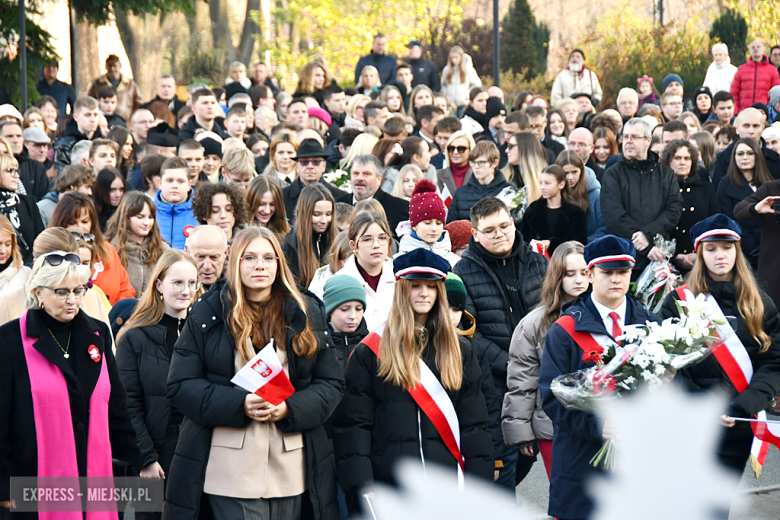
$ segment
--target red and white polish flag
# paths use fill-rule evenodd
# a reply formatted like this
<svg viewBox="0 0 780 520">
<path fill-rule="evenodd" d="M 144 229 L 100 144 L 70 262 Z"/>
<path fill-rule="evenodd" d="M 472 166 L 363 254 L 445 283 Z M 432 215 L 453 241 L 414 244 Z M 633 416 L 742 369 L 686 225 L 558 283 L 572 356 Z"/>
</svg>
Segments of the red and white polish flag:
<svg viewBox="0 0 780 520">
<path fill-rule="evenodd" d="M 231 380 L 233 384 L 259 396 L 275 406 L 282 403 L 294 393 L 294 388 L 285 372 L 274 348 L 273 338 L 269 343 L 254 356 Z"/>
<path fill-rule="evenodd" d="M 446 184 L 441 192 L 440 197 L 444 203 L 447 208 L 448 210 L 450 206 L 452 201 L 452 196 L 447 187 Z"/>
</svg>

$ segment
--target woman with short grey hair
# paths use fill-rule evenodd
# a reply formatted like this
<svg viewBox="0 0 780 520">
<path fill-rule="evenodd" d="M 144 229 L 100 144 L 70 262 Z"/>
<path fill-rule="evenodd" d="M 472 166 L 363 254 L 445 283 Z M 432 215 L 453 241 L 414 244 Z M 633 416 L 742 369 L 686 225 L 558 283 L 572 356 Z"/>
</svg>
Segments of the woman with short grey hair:
<svg viewBox="0 0 780 520">
<path fill-rule="evenodd" d="M 9 443 L 0 455 L 0 468 L 11 468 L 10 473 L 0 474 L 5 479 L 20 476 L 53 477 L 113 477 L 113 458 L 140 468 L 140 456 L 135 441 L 135 433 L 127 409 L 126 396 L 112 351 L 112 336 L 107 324 L 91 318 L 79 309 L 91 274 L 75 253 L 59 250 L 39 256 L 35 261 L 27 284 L 25 304 L 28 310 L 19 319 L 15 319 L 0 327 L 0 356 L 4 361 L 0 366 L 0 436 Z M 10 501 L 0 501 L 0 506 L 10 509 Z"/>
</svg>

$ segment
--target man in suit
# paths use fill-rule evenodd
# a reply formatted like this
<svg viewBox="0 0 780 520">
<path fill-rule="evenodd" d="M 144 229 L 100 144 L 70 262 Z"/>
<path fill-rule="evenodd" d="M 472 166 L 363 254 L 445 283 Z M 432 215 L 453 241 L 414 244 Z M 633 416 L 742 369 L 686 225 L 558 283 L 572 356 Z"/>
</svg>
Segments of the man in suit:
<svg viewBox="0 0 780 520">
<path fill-rule="evenodd" d="M 396 227 L 401 222 L 409 220 L 409 202 L 391 195 L 380 189 L 383 178 L 383 165 L 374 155 L 365 154 L 357 157 L 353 163 L 351 174 L 351 183 L 353 190 L 352 205 L 356 204 L 360 201 L 373 198 L 381 204 L 385 211 L 391 231 L 395 234 Z"/>
<path fill-rule="evenodd" d="M 288 220 L 292 224 L 295 219 L 295 211 L 300 193 L 306 185 L 315 182 L 320 183 L 330 191 L 336 202 L 349 202 L 350 195 L 332 184 L 321 179 L 326 167 L 326 153 L 319 141 L 312 139 L 304 139 L 298 148 L 296 158 L 296 179 L 288 186 L 283 189 L 283 198 Z M 407 204 L 407 219 L 408 217 L 408 202 Z"/>
</svg>

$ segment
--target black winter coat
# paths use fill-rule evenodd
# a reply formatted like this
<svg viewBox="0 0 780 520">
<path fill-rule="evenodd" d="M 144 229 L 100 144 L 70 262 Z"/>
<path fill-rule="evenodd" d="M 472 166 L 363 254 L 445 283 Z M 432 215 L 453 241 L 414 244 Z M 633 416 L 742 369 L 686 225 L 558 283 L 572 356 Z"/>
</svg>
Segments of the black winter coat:
<svg viewBox="0 0 780 520">
<path fill-rule="evenodd" d="M 467 290 L 466 310 L 476 319 L 476 330 L 471 342 L 478 356 L 487 358 L 493 372 L 495 384 L 501 396 L 505 393 L 509 345 L 515 327 L 524 316 L 539 303 L 548 262 L 545 257 L 534 252 L 522 239 L 520 233 L 516 232 L 513 250 L 507 257 L 497 257 L 487 251 L 471 237 L 468 248 L 453 269 L 454 273 L 461 277 Z M 516 287 L 516 295 L 510 296 L 507 286 L 508 282 Z M 514 308 L 513 301 L 519 301 L 519 308 Z"/>
<path fill-rule="evenodd" d="M 492 197 L 496 196 L 505 188 L 513 185 L 507 181 L 502 171 L 496 170 L 494 178 L 488 185 L 481 185 L 474 174 L 455 192 L 452 199 L 447 217 L 447 224 L 457 220 L 468 220 L 470 217 L 470 209 L 480 200 L 487 197 Z"/>
<path fill-rule="evenodd" d="M 659 234 L 668 239 L 678 222 L 682 211 L 682 200 L 674 173 L 667 165 L 658 162 L 657 156 L 652 152 L 648 152 L 648 158 L 643 161 L 627 159 L 621 155 L 616 164 L 610 167 L 604 172 L 601 191 L 601 208 L 608 233 L 630 240 L 635 232 L 642 230 L 650 244 L 645 250 L 637 252 L 633 278 L 637 277 L 648 264 L 647 254 L 653 246 L 654 237 Z"/>
<path fill-rule="evenodd" d="M 428 417 L 420 411 L 418 425 L 418 406 L 407 390 L 388 382 L 378 375 L 378 358 L 368 346 L 360 343 L 347 362 L 345 378 L 347 384 L 340 412 L 334 421 L 334 443 L 339 481 L 350 499 L 363 487 L 375 481 L 395 483 L 393 471 L 398 460 L 405 456 L 419 459 L 421 448 L 426 461 L 433 461 L 455 470 L 457 462 Z M 458 416 L 460 429 L 461 447 L 466 472 L 492 480 L 494 466 L 492 444 L 486 429 L 488 416 L 481 390 L 481 373 L 477 359 L 467 339 L 459 337 L 463 361 L 463 383 L 458 391 L 446 390 Z M 435 362 L 435 351 L 429 330 L 429 341 L 422 354 L 423 359 L 440 381 L 441 377 Z"/>
<path fill-rule="evenodd" d="M 524 240 L 529 243 L 532 239 L 539 240 L 551 240 L 549 251 L 550 255 L 561 244 L 570 240 L 575 240 L 586 246 L 588 240 L 587 218 L 584 212 L 578 207 L 563 201 L 553 226 L 551 227 L 547 220 L 546 199 L 540 198 L 529 205 L 523 216 L 521 231 Z"/>
<path fill-rule="evenodd" d="M 415 60 L 405 60 L 412 68 L 413 77 L 412 84 L 413 88 L 421 84 L 427 85 L 435 93 L 441 91 L 441 78 L 438 68 L 434 62 L 423 58 Z"/>
<path fill-rule="evenodd" d="M 347 360 L 358 345 L 369 333 L 365 319 L 364 318 L 353 333 L 344 333 L 334 329 L 329 324 L 329 328 L 333 342 L 339 354 L 342 365 L 345 367 Z"/>
<path fill-rule="evenodd" d="M 49 180 L 46 174 L 47 167 L 42 163 L 30 159 L 26 148 L 24 148 L 22 153 L 15 156 L 19 165 L 20 180 L 24 186 L 26 193 L 34 198 L 36 202 L 40 201 L 49 191 Z"/>
<path fill-rule="evenodd" d="M 679 192 L 682 198 L 682 212 L 679 220 L 671 236 L 676 240 L 676 247 L 675 254 L 686 254 L 694 252 L 692 239 L 690 235 L 690 230 L 693 225 L 721 211 L 715 187 L 711 183 L 708 178 L 703 178 L 695 172 L 688 177 L 684 178 L 677 177 Z"/>
<path fill-rule="evenodd" d="M 34 199 L 31 195 L 22 195 L 16 194 L 19 200 L 16 208 L 19 218 L 20 225 L 17 231 L 17 240 L 22 258 L 25 265 L 31 266 L 33 262 L 33 245 L 36 238 L 45 228 L 42 221 L 38 207 Z M 0 199 L 4 199 L 9 192 L 0 187 Z"/>
<path fill-rule="evenodd" d="M 285 238 L 282 248 L 284 254 L 289 268 L 297 281 L 300 281 L 300 268 L 298 254 L 298 239 L 293 228 Z M 320 266 L 325 265 L 328 261 L 331 244 L 326 239 L 325 235 L 312 231 L 312 249 L 317 255 Z"/>
<path fill-rule="evenodd" d="M 194 139 L 196 131 L 203 128 L 202 126 L 198 124 L 195 117 L 193 115 L 179 131 L 178 136 L 182 141 L 188 139 Z M 224 119 L 220 117 L 216 117 L 212 130 L 212 131 L 224 139 L 230 137 L 224 129 Z"/>
<path fill-rule="evenodd" d="M 409 220 L 409 201 L 404 200 L 393 196 L 380 189 L 374 194 L 373 199 L 377 200 L 382 206 L 385 211 L 390 228 L 395 238 L 398 238 L 396 234 L 396 229 L 399 223 Z M 352 203 L 352 196 L 347 193 L 347 198 L 344 202 Z"/>
<path fill-rule="evenodd" d="M 733 316 L 736 320 L 735 332 L 749 354 L 755 372 L 747 389 L 739 394 L 736 389 L 715 357 L 710 355 L 702 361 L 681 371 L 681 380 L 688 389 L 695 392 L 707 391 L 725 392 L 730 400 L 726 412 L 731 417 L 753 418 L 755 414 L 769 406 L 772 399 L 780 393 L 780 318 L 776 307 L 770 297 L 761 290 L 760 294 L 764 307 L 762 327 L 771 340 L 770 348 L 765 352 L 760 352 L 760 345 L 751 335 L 739 311 L 733 282 L 718 282 L 707 278 L 709 290 L 725 316 Z M 719 450 L 722 458 L 736 457 L 742 460 L 742 468 L 748 457 L 753 434 L 749 423 L 739 422 L 733 427 L 727 429 Z M 664 318 L 679 316 L 675 303 L 678 298 L 677 292 L 673 291 L 666 297 L 659 314 Z"/>
<path fill-rule="evenodd" d="M 740 187 L 733 183 L 728 177 L 723 177 L 720 182 L 717 189 L 717 195 L 721 210 L 721 212 L 730 218 L 735 220 L 734 211 L 734 207 L 743 200 L 754 194 L 754 192 L 747 182 L 743 180 L 743 185 Z M 744 253 L 755 267 L 758 258 L 761 235 L 761 220 L 757 217 L 749 220 L 743 220 L 739 222 L 742 229 L 741 240 L 741 247 Z"/>
<path fill-rule="evenodd" d="M 80 141 L 90 139 L 89 137 L 79 131 L 76 121 L 71 118 L 66 125 L 64 136 L 54 140 L 52 146 L 54 153 L 54 164 L 58 177 L 64 167 L 71 164 L 70 159 L 73 146 Z M 103 137 L 99 125 L 91 138 L 92 140 Z"/>
<path fill-rule="evenodd" d="M 577 520 L 589 518 L 593 504 L 585 490 L 585 482 L 599 470 L 590 465 L 590 461 L 603 445 L 603 420 L 585 412 L 566 408 L 554 395 L 550 389 L 551 381 L 559 376 L 592 367 L 594 363 L 582 360 L 583 350 L 557 322 L 550 329 L 546 337 L 539 378 L 539 389 L 541 393 L 543 410 L 554 423 L 553 451 L 548 516 Z M 591 299 L 591 291 L 564 307 L 562 315 L 571 315 L 575 320 L 575 331 L 611 335 L 606 329 L 602 319 Z M 647 321 L 660 321 L 658 317 L 648 311 L 642 304 L 632 297 L 628 297 L 625 324 L 643 324 Z"/>
<path fill-rule="evenodd" d="M 184 520 L 209 517 L 208 500 L 204 500 L 203 488 L 213 428 L 217 426 L 244 428 L 251 422 L 243 407 L 247 392 L 231 384 L 230 380 L 235 374 L 235 344 L 226 324 L 226 317 L 231 305 L 226 283 L 218 281 L 194 306 L 175 348 L 168 377 L 167 395 L 172 405 L 184 415 L 178 443 L 169 475 L 163 519 Z M 323 424 L 335 409 L 342 396 L 344 381 L 336 350 L 330 342 L 323 305 L 314 295 L 304 292 L 307 307 L 304 311 L 291 299 L 286 303 L 285 320 L 293 333 L 288 335 L 287 346 L 289 376 L 296 393 L 286 400 L 291 416 L 276 423 L 281 432 L 303 432 L 306 455 L 307 490 L 303 506 L 303 519 L 334 520 L 339 518 L 335 480 L 335 465 L 331 448 Z M 292 338 L 303 330 L 307 319 L 319 342 L 318 351 L 310 358 L 299 357 L 292 349 Z"/>
<path fill-rule="evenodd" d="M 375 54 L 372 50 L 370 53 L 360 58 L 355 68 L 354 81 L 355 85 L 359 84 L 361 73 L 364 67 L 371 65 L 377 69 L 381 85 L 385 85 L 396 80 L 396 75 L 397 59 L 394 55 L 380 54 Z"/>
<path fill-rule="evenodd" d="M 289 224 L 293 225 L 296 217 L 295 212 L 300 194 L 305 186 L 299 176 L 288 186 L 283 188 L 283 199 Z M 341 190 L 339 188 L 328 182 L 322 180 L 318 182 L 331 192 L 336 202 L 341 202 L 352 203 L 352 195 Z"/>
<path fill-rule="evenodd" d="M 102 363 L 94 363 L 88 353 L 89 344 L 95 344 L 106 362 L 111 390 L 108 406 L 108 419 L 112 458 L 129 463 L 140 471 L 140 460 L 135 433 L 127 407 L 125 390 L 119 376 L 116 361 L 112 352 L 112 335 L 107 325 L 91 318 L 82 311 L 73 318 L 71 332 L 73 340 L 70 349 L 70 359 L 66 360 L 48 330 L 44 315 L 46 310 L 28 310 L 27 331 L 28 337 L 37 337 L 33 347 L 62 371 L 69 391 L 77 461 L 80 475 L 86 476 L 88 444 L 89 401 L 100 374 Z M 9 500 L 10 477 L 36 476 L 38 471 L 38 453 L 33 404 L 28 369 L 24 353 L 19 318 L 0 326 L 0 360 L 0 426 L 0 501 Z"/>
<path fill-rule="evenodd" d="M 712 182 L 715 187 L 718 187 L 721 180 L 726 176 L 736 142 L 736 140 L 721 152 L 717 154 L 716 162 L 713 168 Z M 760 143 L 767 166 L 770 173 L 774 179 L 780 179 L 780 156 L 774 151 L 766 147 L 765 141 L 761 137 Z"/>
<path fill-rule="evenodd" d="M 154 462 L 159 462 L 161 457 L 159 452 L 166 438 L 172 411 L 166 395 L 166 390 L 170 361 L 166 340 L 166 327 L 160 323 L 138 328 L 133 328 L 123 335 L 117 346 L 116 353 L 119 374 L 127 392 L 129 410 L 137 436 L 137 443 L 141 453 L 141 464 L 143 468 Z"/>
</svg>

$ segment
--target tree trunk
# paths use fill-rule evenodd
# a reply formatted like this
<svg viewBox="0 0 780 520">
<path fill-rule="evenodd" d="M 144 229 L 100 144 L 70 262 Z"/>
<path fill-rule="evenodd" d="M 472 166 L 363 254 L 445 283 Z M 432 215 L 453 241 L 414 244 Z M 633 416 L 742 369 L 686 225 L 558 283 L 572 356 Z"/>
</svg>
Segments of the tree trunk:
<svg viewBox="0 0 780 520">
<path fill-rule="evenodd" d="M 231 62 L 237 60 L 237 52 L 231 40 L 230 27 L 229 29 L 227 13 L 228 8 L 226 0 L 209 0 L 209 10 L 211 21 L 211 26 L 214 48 L 220 50 L 224 55 L 226 66 Z"/>
<path fill-rule="evenodd" d="M 96 26 L 79 20 L 73 10 L 71 10 L 71 17 L 74 34 L 72 39 L 73 51 L 72 73 L 73 83 L 77 88 L 77 95 L 85 95 L 92 80 L 98 78 L 103 72 L 103 65 L 100 61 L 97 30 Z"/>
<path fill-rule="evenodd" d="M 250 15 L 251 11 L 260 11 L 260 0 L 247 0 L 247 5 L 245 13 L 245 21 L 238 49 L 238 56 L 240 61 L 250 67 L 253 60 L 253 52 L 256 40 L 256 36 L 259 32 L 259 28 Z"/>
</svg>

